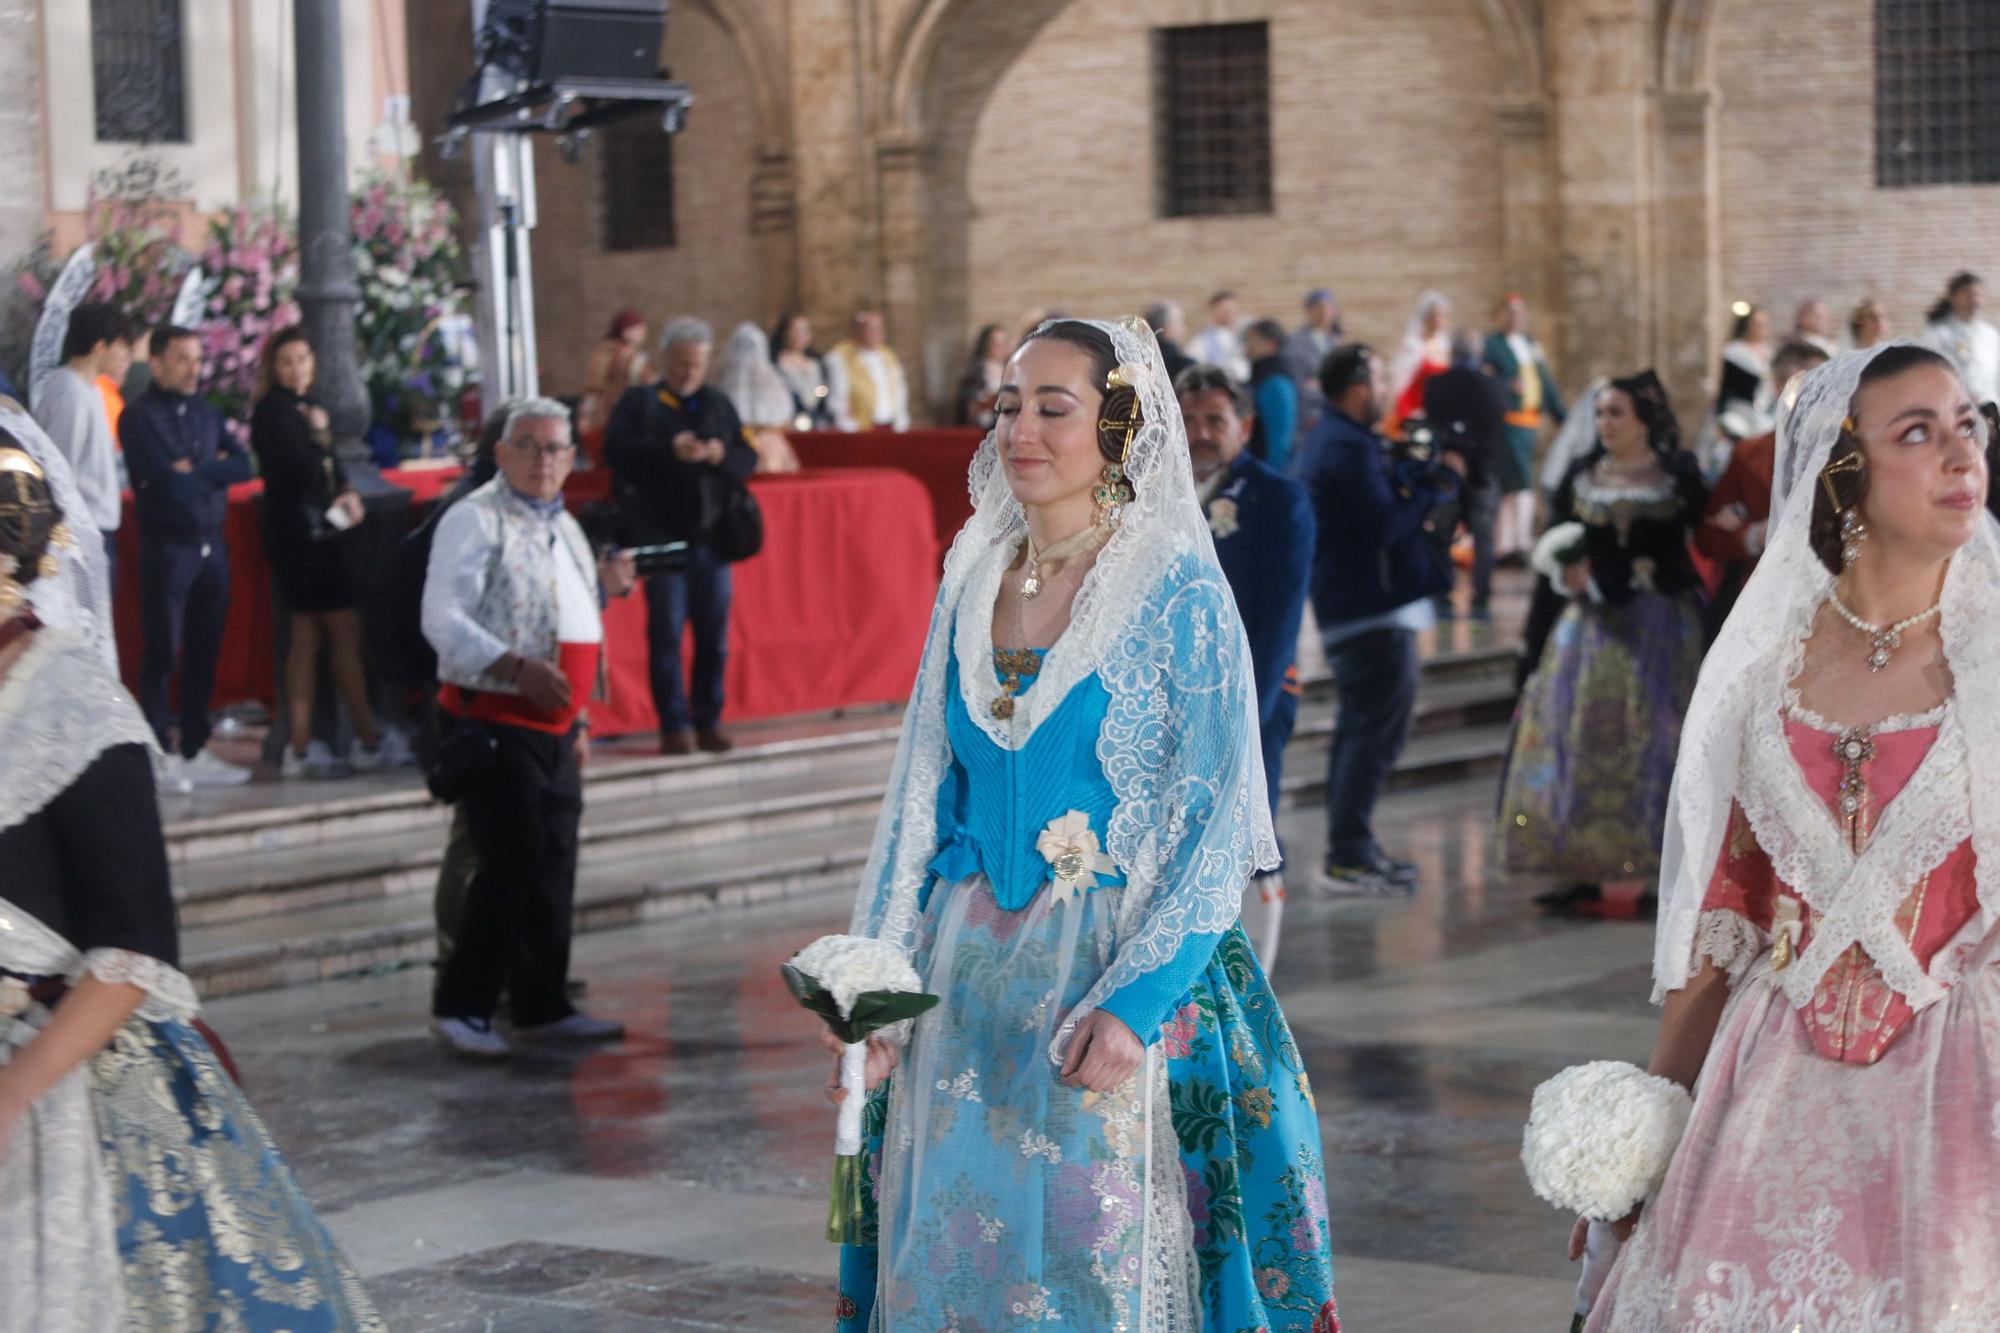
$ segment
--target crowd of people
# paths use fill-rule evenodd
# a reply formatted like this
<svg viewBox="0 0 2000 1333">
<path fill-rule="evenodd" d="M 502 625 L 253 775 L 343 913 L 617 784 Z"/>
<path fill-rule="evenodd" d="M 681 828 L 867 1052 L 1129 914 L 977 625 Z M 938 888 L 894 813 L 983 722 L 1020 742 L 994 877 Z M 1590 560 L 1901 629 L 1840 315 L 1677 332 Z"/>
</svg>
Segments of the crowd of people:
<svg viewBox="0 0 2000 1333">
<path fill-rule="evenodd" d="M 1733 1300 L 1762 1327 L 1819 1310 L 1810 1270 L 1911 1327 L 1991 1327 L 2000 1261 L 1978 1189 L 1999 1168 L 1985 1111 L 1951 1090 L 1991 1084 L 1995 930 L 1983 798 L 2000 598 L 2000 532 L 1987 517 L 2000 353 L 1976 277 L 1956 276 L 1918 342 L 1897 342 L 1865 302 L 1842 350 L 1814 301 L 1775 348 L 1761 310 L 1742 310 L 1700 438 L 1685 439 L 1657 374 L 1641 367 L 1589 387 L 1570 413 L 1516 294 L 1474 335 L 1433 292 L 1387 353 L 1348 335 L 1334 294 L 1311 290 L 1292 329 L 1218 291 L 1193 336 L 1171 301 L 1114 324 L 1052 316 L 978 331 L 952 404 L 961 422 L 983 426 L 968 532 L 948 557 L 852 929 L 902 948 L 939 1002 L 911 1031 L 869 1040 L 866 1189 L 876 1242 L 843 1249 L 839 1327 L 945 1326 L 988 1311 L 1097 1328 L 1152 1321 L 1336 1333 L 1329 1203 L 1309 1080 L 1270 983 L 1287 891 L 1277 820 L 1308 616 L 1331 664 L 1337 698 L 1315 888 L 1328 894 L 1407 895 L 1419 872 L 1376 839 L 1373 815 L 1412 726 L 1422 633 L 1459 610 L 1452 546 L 1471 544 L 1467 616 L 1490 621 L 1494 565 L 1517 554 L 1537 573 L 1493 841 L 1503 870 L 1552 880 L 1545 908 L 1589 913 L 1616 896 L 1658 915 L 1659 1096 L 1721 1063 L 1640 1209 L 1580 1220 L 1571 1250 L 1604 1261 L 1579 1308 L 1593 1331 L 1661 1328 L 1662 1311 Z M 337 542 L 368 514 L 331 441 L 305 333 L 283 329 L 263 347 L 247 447 L 200 394 L 200 338 L 84 305 L 29 417 L 0 402 L 0 844 L 10 872 L 0 927 L 0 1277 L 85 1324 L 166 1299 L 307 1311 L 300 1327 L 378 1328 L 364 1294 L 192 1018 L 153 791 L 246 779 L 209 750 L 212 681 L 230 594 L 225 490 L 259 470 L 264 542 L 290 622 L 284 772 L 309 772 L 322 653 L 356 734 L 349 766 L 383 765 L 390 739 L 369 703 L 356 578 Z M 605 601 L 643 591 L 662 752 L 721 754 L 731 572 L 763 539 L 747 478 L 794 465 L 786 431 L 908 429 L 911 387 L 874 311 L 823 356 L 803 315 L 735 329 L 719 357 L 707 323 L 618 315 L 593 353 L 581 404 L 527 397 L 490 414 L 473 468 L 417 532 L 420 637 L 440 719 L 429 783 L 455 810 L 440 880 L 432 1032 L 458 1056 L 504 1060 L 523 1044 L 616 1042 L 624 1027 L 578 1009 L 569 960 L 592 701 L 603 696 Z M 1799 1109 L 1932 1107 L 1906 1153 L 1881 1136 L 1851 1136 L 1829 1168 L 1810 1134 L 1776 1146 L 1757 1132 Z M 108 575 L 127 480 L 135 497 L 145 650 L 135 702 L 117 682 Z M 253 1215 L 260 1231 L 160 1280 L 145 1240 L 167 1209 L 194 1244 Z M 610 511 L 580 523 L 563 500 L 579 452 L 610 473 Z M 114 413 L 106 399 L 143 336 L 151 382 Z"/>
</svg>

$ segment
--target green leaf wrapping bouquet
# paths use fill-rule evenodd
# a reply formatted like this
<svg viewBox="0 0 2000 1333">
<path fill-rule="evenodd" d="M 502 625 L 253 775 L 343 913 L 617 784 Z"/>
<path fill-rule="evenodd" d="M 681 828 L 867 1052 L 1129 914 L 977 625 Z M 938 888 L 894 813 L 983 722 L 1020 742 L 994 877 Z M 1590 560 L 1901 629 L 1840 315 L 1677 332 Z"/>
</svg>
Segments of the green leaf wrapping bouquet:
<svg viewBox="0 0 2000 1333">
<path fill-rule="evenodd" d="M 903 951 L 883 941 L 846 935 L 830 935 L 815 941 L 781 968 L 788 987 L 804 1008 L 821 1017 L 843 1044 L 840 1087 L 848 1094 L 839 1105 L 833 1178 L 830 1192 L 827 1239 L 836 1244 L 861 1244 L 863 1164 L 861 1134 L 868 1038 L 898 1023 L 917 1017 L 938 1004 L 938 997 L 923 992 L 921 978 Z"/>
</svg>

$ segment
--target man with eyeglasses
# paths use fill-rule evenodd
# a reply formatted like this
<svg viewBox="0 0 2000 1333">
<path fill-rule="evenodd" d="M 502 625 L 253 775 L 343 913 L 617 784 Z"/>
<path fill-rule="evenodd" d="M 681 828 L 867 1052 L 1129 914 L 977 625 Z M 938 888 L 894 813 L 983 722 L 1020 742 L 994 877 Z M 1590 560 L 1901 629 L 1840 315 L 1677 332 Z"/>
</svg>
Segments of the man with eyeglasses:
<svg viewBox="0 0 2000 1333">
<path fill-rule="evenodd" d="M 477 858 L 454 948 L 439 973 L 433 999 L 433 1031 L 444 1045 L 467 1058 L 503 1059 L 513 1048 L 491 1023 L 500 993 L 507 991 L 516 1039 L 581 1043 L 621 1038 L 622 1025 L 576 1012 L 566 992 L 582 798 L 581 771 L 588 758 L 587 700 L 601 696 L 605 670 L 600 595 L 623 596 L 635 583 L 630 554 L 596 556 L 578 523 L 563 508 L 562 489 L 575 457 L 569 410 L 549 399 L 528 399 L 514 406 L 496 451 L 497 475 L 451 508 L 437 525 L 421 604 L 423 633 L 438 654 L 439 704 L 449 726 L 442 746 Z"/>
</svg>

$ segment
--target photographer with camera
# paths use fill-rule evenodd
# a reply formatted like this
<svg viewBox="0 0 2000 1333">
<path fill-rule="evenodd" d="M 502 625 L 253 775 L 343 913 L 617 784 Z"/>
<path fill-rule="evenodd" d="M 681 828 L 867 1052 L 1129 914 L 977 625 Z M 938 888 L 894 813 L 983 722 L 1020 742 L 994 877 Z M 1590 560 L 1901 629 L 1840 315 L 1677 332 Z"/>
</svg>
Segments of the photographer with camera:
<svg viewBox="0 0 2000 1333">
<path fill-rule="evenodd" d="M 661 336 L 664 376 L 656 385 L 628 390 L 616 405 L 606 429 L 605 450 L 624 539 L 641 547 L 687 542 L 683 568 L 647 576 L 649 671 L 663 754 L 726 753 L 733 745 L 720 730 L 732 585 L 730 563 L 754 555 L 762 540 L 761 520 L 744 483 L 757 467 L 758 455 L 727 395 L 706 385 L 714 337 L 707 323 L 684 317 L 669 324 Z M 684 686 L 681 643 L 690 622 L 695 643 L 691 689 Z"/>
<path fill-rule="evenodd" d="M 581 771 L 589 756 L 585 701 L 598 693 L 604 670 L 600 591 L 623 596 L 634 583 L 629 553 L 595 555 L 581 528 L 563 508 L 562 488 L 575 460 L 568 408 L 544 398 L 516 404 L 495 453 L 499 474 L 449 509 L 435 530 L 421 606 L 424 635 L 438 653 L 439 706 L 449 723 L 432 776 L 433 792 L 460 805 L 477 856 L 454 949 L 440 971 L 433 1001 L 433 1032 L 462 1056 L 501 1059 L 512 1049 L 491 1024 L 500 991 L 508 991 L 517 1036 L 568 1041 L 604 1041 L 623 1036 L 620 1024 L 576 1012 L 566 994 L 582 796 Z"/>
<path fill-rule="evenodd" d="M 1313 605 L 1336 684 L 1338 711 L 1327 771 L 1328 847 L 1318 888 L 1339 895 L 1413 892 L 1417 868 L 1385 855 L 1372 834 L 1372 811 L 1403 748 L 1412 720 L 1419 673 L 1416 634 L 1435 625 L 1432 598 L 1449 591 L 1452 580 L 1423 526 L 1431 511 L 1456 497 L 1460 482 L 1451 457 L 1393 445 L 1375 431 L 1388 397 L 1385 366 L 1367 345 L 1349 344 L 1328 355 L 1319 371 L 1328 409 L 1309 437 L 1298 468 L 1312 499 L 1318 530 L 1312 582 Z"/>
</svg>

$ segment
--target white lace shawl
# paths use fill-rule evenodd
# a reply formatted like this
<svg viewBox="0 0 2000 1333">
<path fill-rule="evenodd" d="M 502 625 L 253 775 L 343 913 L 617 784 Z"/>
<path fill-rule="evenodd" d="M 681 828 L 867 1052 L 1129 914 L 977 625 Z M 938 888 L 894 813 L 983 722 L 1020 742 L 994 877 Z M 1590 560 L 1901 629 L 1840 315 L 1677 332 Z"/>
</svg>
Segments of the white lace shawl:
<svg viewBox="0 0 2000 1333">
<path fill-rule="evenodd" d="M 52 627 L 39 631 L 0 683 L 0 832 L 16 826 L 49 804 L 80 777 L 103 752 L 124 742 L 153 747 L 154 737 L 135 704 L 112 674 L 94 643 L 72 632 Z M 127 950 L 101 949 L 80 953 L 57 932 L 0 896 L 0 966 L 23 974 L 77 978 L 87 972 L 106 981 L 136 984 L 149 993 L 140 1016 L 154 1020 L 191 1017 L 199 1008 L 192 985 L 182 972 L 161 960 Z"/>
<path fill-rule="evenodd" d="M 1803 1004 L 1828 958 L 1857 941 L 1865 943 L 1887 983 L 1918 1009 L 1945 993 L 1904 947 L 1891 948 L 1894 913 L 1911 885 L 1969 836 L 1977 859 L 1980 936 L 2000 920 L 2000 528 L 1989 517 L 1953 558 L 1945 580 L 1940 628 L 1954 680 L 1954 700 L 1925 763 L 1886 813 L 1867 852 L 1859 858 L 1839 850 L 1832 814 L 1810 793 L 1784 745 L 1780 717 L 1786 686 L 1798 672 L 1815 613 L 1830 592 L 1833 579 L 1809 547 L 1812 489 L 1836 442 L 1866 366 L 1887 346 L 1910 345 L 1902 342 L 1842 355 L 1792 382 L 1781 405 L 1769 545 L 1706 659 L 1685 721 L 1664 838 L 1654 970 L 1654 1001 L 1687 983 L 1696 964 L 1700 911 L 1735 803 L 1741 802 L 1778 874 L 1820 915 L 1814 945 L 1785 978 L 1788 998 Z"/>
<path fill-rule="evenodd" d="M 1094 672 L 1111 697 L 1096 751 L 1117 800 L 1104 845 L 1126 876 L 1113 962 L 1062 1024 L 1049 1052 L 1058 1062 L 1077 1023 L 1113 993 L 1171 960 L 1190 935 L 1223 932 L 1236 920 L 1244 882 L 1278 861 L 1262 766 L 1254 681 L 1248 645 L 1195 493 L 1182 418 L 1154 336 L 1141 320 L 1100 323 L 1137 386 L 1144 420 L 1125 463 L 1136 493 L 1074 599 L 1069 627 L 1049 652 L 1034 689 L 1021 697 L 1011 723 L 992 717 L 991 612 L 1000 577 L 1027 529 L 989 434 L 972 462 L 969 483 L 975 510 L 949 554 L 851 929 L 915 949 L 919 898 L 936 845 L 938 787 L 953 761 L 945 725 L 946 665 L 956 651 L 967 712 L 996 744 L 1018 750 L 1076 683 Z"/>
<path fill-rule="evenodd" d="M 43 470 L 54 499 L 73 540 L 70 546 L 51 551 L 59 561 L 56 575 L 37 579 L 28 590 L 37 616 L 47 625 L 69 629 L 90 639 L 115 672 L 116 660 L 108 570 L 102 537 L 91 520 L 68 460 L 26 409 L 11 398 L 0 397 L 0 428 L 13 436 Z"/>
</svg>

